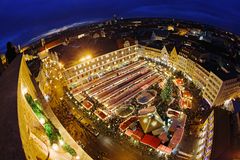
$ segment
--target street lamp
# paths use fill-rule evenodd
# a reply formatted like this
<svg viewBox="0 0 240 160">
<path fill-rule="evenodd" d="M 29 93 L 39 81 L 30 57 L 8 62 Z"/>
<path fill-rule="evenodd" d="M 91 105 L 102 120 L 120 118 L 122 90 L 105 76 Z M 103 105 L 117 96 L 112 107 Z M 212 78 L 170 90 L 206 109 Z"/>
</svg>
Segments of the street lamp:
<svg viewBox="0 0 240 160">
<path fill-rule="evenodd" d="M 93 57 L 91 55 L 87 55 L 87 56 L 80 59 L 81 62 L 83 62 L 83 61 L 91 59 Z"/>
<path fill-rule="evenodd" d="M 39 121 L 43 126 L 45 124 L 45 120 L 42 116 L 39 120 Z"/>
<path fill-rule="evenodd" d="M 52 146 L 52 148 L 54 151 L 58 151 L 59 149 L 59 147 L 55 142 Z"/>
<path fill-rule="evenodd" d="M 28 89 L 24 86 L 22 84 L 21 88 L 22 94 L 25 95 L 28 91 Z"/>
<path fill-rule="evenodd" d="M 65 144 L 63 140 L 59 140 L 59 145 L 62 146 Z"/>
<path fill-rule="evenodd" d="M 80 61 L 82 61 L 82 62 L 86 60 L 86 58 L 81 58 Z"/>
<path fill-rule="evenodd" d="M 87 55 L 86 58 L 87 59 L 91 59 L 91 55 Z"/>
</svg>

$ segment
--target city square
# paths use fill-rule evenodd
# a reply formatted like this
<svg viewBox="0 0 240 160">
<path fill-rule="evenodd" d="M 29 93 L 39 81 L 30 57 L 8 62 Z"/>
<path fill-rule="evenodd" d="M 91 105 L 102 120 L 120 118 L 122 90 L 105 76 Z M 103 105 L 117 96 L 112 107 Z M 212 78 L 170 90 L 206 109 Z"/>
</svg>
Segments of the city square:
<svg viewBox="0 0 240 160">
<path fill-rule="evenodd" d="M 239 31 L 238 18 L 230 19 L 238 14 L 238 6 L 229 2 L 183 1 L 174 6 L 174 2 L 132 1 L 67 1 L 33 1 L 24 0 L 20 2 L 0 2 L 1 16 L 8 17 L 3 19 L 1 27 L 5 28 L 0 43 L 0 78 L 1 146 L 0 155 L 2 160 L 157 160 L 235 160 L 240 158 L 240 36 L 232 31 Z M 18 28 L 20 32 L 16 33 L 12 32 L 10 28 Z M 24 5 L 23 9 L 18 7 L 10 14 L 11 8 Z M 82 16 L 81 22 L 75 22 Z M 14 12 L 21 12 L 14 17 Z M 188 18 L 180 18 L 188 14 Z M 136 12 L 143 13 L 136 16 Z M 153 15 L 161 12 L 161 15 Z M 198 9 L 193 11 L 192 7 Z M 65 25 L 70 22 L 74 24 Z"/>
</svg>

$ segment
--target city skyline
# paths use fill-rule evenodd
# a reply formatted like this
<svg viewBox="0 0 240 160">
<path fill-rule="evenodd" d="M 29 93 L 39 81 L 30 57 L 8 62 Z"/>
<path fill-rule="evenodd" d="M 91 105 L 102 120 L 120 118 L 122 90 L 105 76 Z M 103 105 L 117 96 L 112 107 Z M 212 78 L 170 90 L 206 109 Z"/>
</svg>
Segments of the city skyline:
<svg viewBox="0 0 240 160">
<path fill-rule="evenodd" d="M 5 46 L 8 41 L 22 45 L 34 38 L 51 30 L 75 23 L 94 21 L 100 21 L 110 19 L 115 14 L 124 18 L 143 17 L 155 17 L 174 18 L 186 20 L 190 20 L 207 24 L 219 27 L 225 30 L 239 34 L 240 32 L 239 28 L 240 24 L 240 14 L 238 10 L 240 2 L 235 0 L 227 1 L 201 1 L 197 0 L 193 1 L 185 0 L 180 2 L 176 1 L 167 2 L 165 1 L 157 1 L 153 0 L 149 1 L 120 1 L 116 2 L 100 1 L 93 0 L 89 1 L 63 1 L 59 2 L 53 1 L 36 1 L 25 0 L 21 1 L 14 1 L 10 3 L 7 1 L 1 1 L 0 4 L 1 8 L 0 13 L 0 19 L 5 23 L 2 23 L 0 32 L 1 36 L 0 41 L 0 52 L 5 52 Z M 12 12 L 9 12 L 10 8 Z"/>
</svg>

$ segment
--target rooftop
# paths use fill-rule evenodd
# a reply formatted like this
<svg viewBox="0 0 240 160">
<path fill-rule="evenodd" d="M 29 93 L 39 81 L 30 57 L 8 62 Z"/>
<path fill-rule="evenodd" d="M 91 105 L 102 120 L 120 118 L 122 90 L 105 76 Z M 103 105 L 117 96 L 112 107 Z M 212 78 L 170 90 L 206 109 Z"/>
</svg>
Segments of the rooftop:
<svg viewBox="0 0 240 160">
<path fill-rule="evenodd" d="M 1 148 L 0 152 L 1 158 L 2 159 L 14 160 L 25 159 L 25 157 L 20 136 L 19 128 L 18 123 L 17 102 L 17 88 L 18 84 L 19 68 L 21 61 L 22 56 L 18 55 L 9 66 L 7 69 L 0 78 L 0 97 L 1 95 L 0 102 L 1 106 L 0 107 L 0 113 L 2 113 L 0 117 L 0 121 L 2 122 L 0 126 L 1 133 L 0 144 Z"/>
<path fill-rule="evenodd" d="M 111 39 L 107 38 L 98 38 L 94 39 L 87 37 L 83 37 L 85 38 L 78 39 L 71 42 L 67 45 L 62 45 L 54 48 L 50 50 L 58 53 L 60 61 L 61 62 L 66 66 L 71 66 L 79 62 L 79 58 L 80 59 L 85 56 L 90 54 L 92 57 L 96 57 L 101 55 L 118 49 L 117 45 L 116 40 Z"/>
<path fill-rule="evenodd" d="M 207 70 L 212 72 L 222 80 L 224 81 L 227 80 L 231 79 L 236 78 L 240 75 L 235 69 L 234 67 L 227 69 L 225 67 L 221 67 L 218 63 L 210 61 L 211 62 L 207 62 L 200 65 L 205 68 Z"/>
</svg>

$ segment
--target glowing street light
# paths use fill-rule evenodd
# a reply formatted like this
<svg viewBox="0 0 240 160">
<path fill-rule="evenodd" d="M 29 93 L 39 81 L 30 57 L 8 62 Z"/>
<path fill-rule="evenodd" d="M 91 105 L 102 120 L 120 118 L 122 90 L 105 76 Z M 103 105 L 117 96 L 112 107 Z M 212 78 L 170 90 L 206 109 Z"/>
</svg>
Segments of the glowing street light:
<svg viewBox="0 0 240 160">
<path fill-rule="evenodd" d="M 81 62 L 91 59 L 93 57 L 91 55 L 87 55 L 87 56 L 80 59 Z"/>
<path fill-rule="evenodd" d="M 62 146 L 65 144 L 63 140 L 59 140 L 59 145 Z"/>
<path fill-rule="evenodd" d="M 91 55 L 87 55 L 86 58 L 87 59 L 91 59 Z"/>
<path fill-rule="evenodd" d="M 62 66 L 64 65 L 60 62 L 58 63 L 60 68 L 64 67 Z"/>
<path fill-rule="evenodd" d="M 39 120 L 39 121 L 43 126 L 45 123 L 45 119 L 41 117 Z"/>
<path fill-rule="evenodd" d="M 23 95 L 25 95 L 28 91 L 28 89 L 26 87 L 22 85 L 21 90 Z"/>
<path fill-rule="evenodd" d="M 59 150 L 59 146 L 55 143 L 53 143 L 52 148 L 53 150 L 58 151 Z"/>
<path fill-rule="evenodd" d="M 86 58 L 81 58 L 80 61 L 82 61 L 82 62 L 86 60 Z"/>
</svg>

